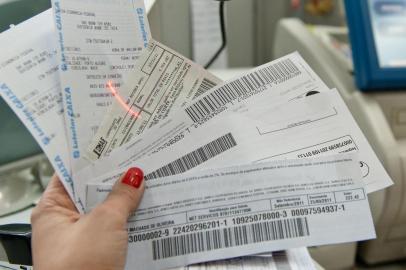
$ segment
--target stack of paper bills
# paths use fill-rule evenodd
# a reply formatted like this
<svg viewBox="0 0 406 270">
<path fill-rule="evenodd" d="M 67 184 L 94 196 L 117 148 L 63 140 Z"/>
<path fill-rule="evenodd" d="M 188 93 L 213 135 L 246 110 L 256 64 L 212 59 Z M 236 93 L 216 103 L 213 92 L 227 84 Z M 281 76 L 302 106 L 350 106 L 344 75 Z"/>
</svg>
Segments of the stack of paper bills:
<svg viewBox="0 0 406 270">
<path fill-rule="evenodd" d="M 147 189 L 140 207 L 130 218 L 128 224 L 129 237 L 128 268 L 141 260 L 147 269 L 160 269 L 302 247 L 364 240 L 376 237 L 366 194 L 388 187 L 392 182 L 337 91 L 328 87 L 296 52 L 254 69 L 240 77 L 224 82 L 192 61 L 151 38 L 144 2 L 140 0 L 99 1 L 95 0 L 53 0 L 53 8 L 1 34 L 0 79 L 0 93 L 39 143 L 80 212 L 89 211 L 104 199 L 119 176 L 130 167 L 137 166 L 144 170 Z M 218 264 L 241 265 L 240 259 Z M 272 264 L 255 259 L 252 264 Z"/>
</svg>

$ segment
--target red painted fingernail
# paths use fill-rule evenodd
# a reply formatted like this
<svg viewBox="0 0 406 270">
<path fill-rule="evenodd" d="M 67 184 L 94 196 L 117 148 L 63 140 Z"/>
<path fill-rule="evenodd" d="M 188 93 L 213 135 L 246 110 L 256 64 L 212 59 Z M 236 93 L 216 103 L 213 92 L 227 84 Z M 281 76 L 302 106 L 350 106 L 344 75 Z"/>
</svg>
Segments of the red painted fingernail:
<svg viewBox="0 0 406 270">
<path fill-rule="evenodd" d="M 140 168 L 134 167 L 128 170 L 124 176 L 121 181 L 123 183 L 131 186 L 138 189 L 141 185 L 144 177 L 144 173 L 143 172 Z"/>
</svg>

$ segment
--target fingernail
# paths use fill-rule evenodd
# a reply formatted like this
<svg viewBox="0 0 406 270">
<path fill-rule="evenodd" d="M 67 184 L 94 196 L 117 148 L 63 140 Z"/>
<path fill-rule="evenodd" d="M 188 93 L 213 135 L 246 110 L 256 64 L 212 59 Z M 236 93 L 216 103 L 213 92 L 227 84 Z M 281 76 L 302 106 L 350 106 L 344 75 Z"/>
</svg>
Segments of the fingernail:
<svg viewBox="0 0 406 270">
<path fill-rule="evenodd" d="M 141 185 L 144 177 L 144 173 L 143 172 L 140 168 L 134 167 L 128 170 L 124 176 L 121 181 L 123 183 L 131 186 L 138 189 Z"/>
</svg>

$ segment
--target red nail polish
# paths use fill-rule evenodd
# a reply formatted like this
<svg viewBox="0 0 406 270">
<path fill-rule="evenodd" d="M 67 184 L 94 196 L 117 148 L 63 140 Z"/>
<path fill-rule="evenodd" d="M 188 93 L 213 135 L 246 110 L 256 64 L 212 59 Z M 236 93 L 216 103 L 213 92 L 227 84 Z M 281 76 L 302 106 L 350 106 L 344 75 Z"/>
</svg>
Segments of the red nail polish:
<svg viewBox="0 0 406 270">
<path fill-rule="evenodd" d="M 144 177 L 144 173 L 143 172 L 140 168 L 134 167 L 128 170 L 124 176 L 121 181 L 123 183 L 131 186 L 138 189 L 141 185 Z"/>
</svg>

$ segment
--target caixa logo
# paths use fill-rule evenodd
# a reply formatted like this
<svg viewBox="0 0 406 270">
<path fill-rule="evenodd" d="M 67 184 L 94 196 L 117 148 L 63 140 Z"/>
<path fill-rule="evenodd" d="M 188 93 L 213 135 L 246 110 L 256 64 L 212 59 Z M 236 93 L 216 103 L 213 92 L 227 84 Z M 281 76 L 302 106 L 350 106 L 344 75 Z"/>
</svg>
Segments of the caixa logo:
<svg viewBox="0 0 406 270">
<path fill-rule="evenodd" d="M 48 145 L 50 142 L 50 138 L 49 137 L 46 137 L 42 138 L 42 141 L 44 145 Z"/>
</svg>

